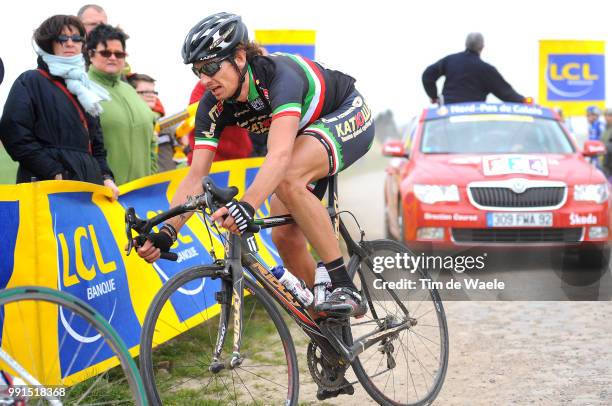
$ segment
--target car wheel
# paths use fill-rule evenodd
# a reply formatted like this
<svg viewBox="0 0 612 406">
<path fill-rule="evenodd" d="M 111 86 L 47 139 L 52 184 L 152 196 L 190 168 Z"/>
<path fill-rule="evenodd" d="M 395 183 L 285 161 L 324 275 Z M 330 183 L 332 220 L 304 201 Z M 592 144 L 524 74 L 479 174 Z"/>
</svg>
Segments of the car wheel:
<svg viewBox="0 0 612 406">
<path fill-rule="evenodd" d="M 610 247 L 606 244 L 602 245 L 597 245 L 583 248 L 578 251 L 578 257 L 580 266 L 589 269 L 594 270 L 607 269 L 609 265 L 610 259 Z"/>
<path fill-rule="evenodd" d="M 385 204 L 384 213 L 384 234 L 386 239 L 390 239 L 394 240 L 395 239 L 392 235 L 390 229 L 390 221 L 388 211 L 388 206 L 389 205 Z"/>
<path fill-rule="evenodd" d="M 401 199 L 400 200 L 398 210 L 398 225 L 399 235 L 397 240 L 401 243 L 405 245 L 406 245 L 405 234 L 406 236 L 406 229 L 404 211 L 403 205 Z"/>
</svg>

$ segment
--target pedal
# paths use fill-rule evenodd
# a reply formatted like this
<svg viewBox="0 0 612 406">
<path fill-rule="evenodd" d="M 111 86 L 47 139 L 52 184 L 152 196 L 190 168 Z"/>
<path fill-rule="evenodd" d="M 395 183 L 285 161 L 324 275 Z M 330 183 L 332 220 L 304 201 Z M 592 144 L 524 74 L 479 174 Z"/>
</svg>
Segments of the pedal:
<svg viewBox="0 0 612 406">
<path fill-rule="evenodd" d="M 346 394 L 347 395 L 353 395 L 355 391 L 353 385 L 349 384 L 349 383 L 344 377 L 343 386 L 338 389 L 331 390 L 320 388 L 317 391 L 316 397 L 320 401 L 322 401 L 330 398 L 334 398 L 340 395 Z"/>
</svg>

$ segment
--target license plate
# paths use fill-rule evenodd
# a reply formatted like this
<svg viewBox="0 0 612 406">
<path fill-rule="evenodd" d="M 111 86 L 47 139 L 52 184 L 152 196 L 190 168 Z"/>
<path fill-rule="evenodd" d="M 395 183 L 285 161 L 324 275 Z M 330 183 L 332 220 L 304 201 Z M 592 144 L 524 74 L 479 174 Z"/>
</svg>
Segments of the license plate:
<svg viewBox="0 0 612 406">
<path fill-rule="evenodd" d="M 529 212 L 519 213 L 516 212 L 512 213 L 487 213 L 487 227 L 553 227 L 553 222 L 552 213 L 548 212 L 538 212 L 540 213 Z"/>
</svg>

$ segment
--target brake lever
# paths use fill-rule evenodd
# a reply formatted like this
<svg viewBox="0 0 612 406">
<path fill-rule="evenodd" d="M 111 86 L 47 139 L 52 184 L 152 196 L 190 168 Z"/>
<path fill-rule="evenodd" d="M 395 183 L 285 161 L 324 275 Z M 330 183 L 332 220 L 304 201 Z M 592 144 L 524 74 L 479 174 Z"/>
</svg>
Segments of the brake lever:
<svg viewBox="0 0 612 406">
<path fill-rule="evenodd" d="M 145 236 L 141 234 L 142 228 L 147 222 L 138 218 L 133 207 L 129 207 L 126 211 L 125 217 L 126 229 L 126 235 L 128 242 L 128 247 L 126 252 L 126 256 L 130 254 L 133 248 L 138 247 L 143 245 L 146 240 Z M 136 237 L 132 237 L 132 229 L 140 234 Z"/>
<path fill-rule="evenodd" d="M 125 228 L 128 244 L 126 252 L 126 256 L 129 256 L 134 246 L 132 234 L 132 230 L 134 222 L 135 212 L 134 207 L 129 207 L 125 213 L 125 222 L 126 228 Z"/>
</svg>

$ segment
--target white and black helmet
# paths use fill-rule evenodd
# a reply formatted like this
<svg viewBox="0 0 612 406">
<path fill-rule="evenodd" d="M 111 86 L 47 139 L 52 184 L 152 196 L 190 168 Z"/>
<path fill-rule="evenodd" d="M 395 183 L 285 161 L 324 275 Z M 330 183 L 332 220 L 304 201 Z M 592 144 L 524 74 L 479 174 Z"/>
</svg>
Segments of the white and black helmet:
<svg viewBox="0 0 612 406">
<path fill-rule="evenodd" d="M 191 64 L 197 61 L 213 59 L 225 58 L 232 55 L 236 46 L 240 43 L 248 43 L 248 31 L 240 16 L 230 13 L 220 12 L 207 17 L 199 22 L 190 30 L 185 39 L 182 49 L 182 56 L 185 64 Z"/>
</svg>

